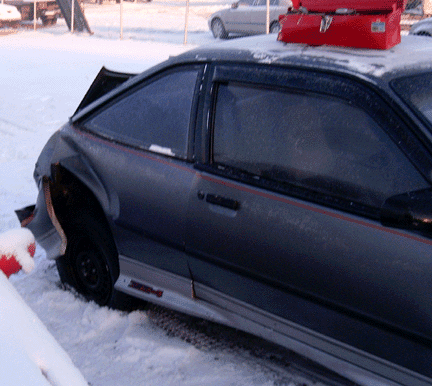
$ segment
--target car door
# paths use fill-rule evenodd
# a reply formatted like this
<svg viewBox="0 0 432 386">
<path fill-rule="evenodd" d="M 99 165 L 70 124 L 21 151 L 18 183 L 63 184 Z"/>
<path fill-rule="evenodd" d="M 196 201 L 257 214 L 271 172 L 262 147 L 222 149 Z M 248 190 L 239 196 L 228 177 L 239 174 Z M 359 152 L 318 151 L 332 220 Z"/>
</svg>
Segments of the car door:
<svg viewBox="0 0 432 386">
<path fill-rule="evenodd" d="M 266 28 L 267 6 L 267 0 L 256 0 L 251 8 L 250 16 L 251 20 L 251 32 L 258 33 L 266 33 Z M 269 7 L 269 23 L 276 18 L 278 17 L 274 14 L 277 12 L 277 8 L 278 0 L 271 0 Z"/>
<path fill-rule="evenodd" d="M 267 2 L 266 0 L 256 0 L 251 8 L 250 16 L 251 20 L 251 32 L 261 34 L 266 33 Z M 279 15 L 285 14 L 288 9 L 288 3 L 285 1 L 274 0 L 270 0 L 269 9 L 269 29 L 272 22 L 279 20 Z"/>
<path fill-rule="evenodd" d="M 221 65 L 214 69 L 212 84 L 213 93 L 208 103 L 208 130 L 202 143 L 204 147 L 191 193 L 186 247 L 191 254 L 190 265 L 197 296 L 239 313 L 241 303 L 252 318 L 250 305 L 296 324 L 419 371 L 430 371 L 428 355 L 413 358 L 399 356 L 400 351 L 388 349 L 389 344 L 421 351 L 426 347 L 417 342 L 432 342 L 432 281 L 431 242 L 428 237 L 382 226 L 379 210 L 390 196 L 430 188 L 421 165 L 425 162 L 430 168 L 430 156 L 398 117 L 378 95 L 361 84 L 335 75 L 297 70 Z"/>
<path fill-rule="evenodd" d="M 175 66 L 153 75 L 131 88 L 89 117 L 83 124 L 84 128 L 101 136 L 98 146 L 87 151 L 99 153 L 93 157 L 94 168 L 106 185 L 107 189 L 116 201 L 117 212 L 114 216 L 114 235 L 120 255 L 185 276 L 189 275 L 184 257 L 185 225 L 187 206 L 194 172 L 190 164 L 192 147 L 191 136 L 195 122 L 196 97 L 203 66 L 190 66 Z"/>
<path fill-rule="evenodd" d="M 267 7 L 266 4 L 266 0 L 255 0 L 253 4 L 250 8 L 250 27 L 249 29 L 251 33 L 265 33 L 266 23 L 266 11 Z"/>
<path fill-rule="evenodd" d="M 241 33 L 250 32 L 251 26 L 251 11 L 253 7 L 254 0 L 242 0 L 234 4 L 236 5 L 230 9 L 224 14 L 223 21 L 225 25 L 227 31 L 232 32 Z"/>
</svg>

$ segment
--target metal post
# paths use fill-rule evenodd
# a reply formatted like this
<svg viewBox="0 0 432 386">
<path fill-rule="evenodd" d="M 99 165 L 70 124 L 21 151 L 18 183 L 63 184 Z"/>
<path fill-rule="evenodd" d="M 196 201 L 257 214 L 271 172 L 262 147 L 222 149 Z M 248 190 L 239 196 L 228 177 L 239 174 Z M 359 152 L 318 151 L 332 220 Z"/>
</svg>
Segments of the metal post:
<svg viewBox="0 0 432 386">
<path fill-rule="evenodd" d="M 71 5 L 71 32 L 73 35 L 74 31 L 74 14 L 75 0 L 72 0 Z"/>
<path fill-rule="evenodd" d="M 189 4 L 189 0 L 186 0 L 186 7 L 185 20 L 185 24 L 184 41 L 185 46 L 187 43 L 187 34 L 188 28 Z"/>
<path fill-rule="evenodd" d="M 123 0 L 120 0 L 120 39 L 123 39 Z"/>
<path fill-rule="evenodd" d="M 33 2 L 34 7 L 33 18 L 34 24 L 33 22 L 34 26 L 34 31 L 36 31 L 37 14 L 37 2 L 38 1 L 34 0 L 34 4 Z"/>
<path fill-rule="evenodd" d="M 266 34 L 269 34 L 270 30 L 270 0 L 266 0 Z"/>
</svg>

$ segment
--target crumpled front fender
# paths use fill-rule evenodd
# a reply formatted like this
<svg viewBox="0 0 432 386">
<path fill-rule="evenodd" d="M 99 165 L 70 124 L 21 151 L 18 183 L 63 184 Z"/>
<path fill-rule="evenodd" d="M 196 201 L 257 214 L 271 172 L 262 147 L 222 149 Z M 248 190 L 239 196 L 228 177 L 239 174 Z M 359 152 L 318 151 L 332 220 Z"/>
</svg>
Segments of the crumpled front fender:
<svg viewBox="0 0 432 386">
<path fill-rule="evenodd" d="M 110 217 L 118 217 L 119 207 L 118 200 L 115 195 L 110 194 L 79 147 L 80 143 L 77 132 L 67 124 L 58 132 L 53 135 L 47 143 L 37 161 L 34 176 L 39 191 L 37 201 L 32 213 L 30 208 L 25 208 L 21 210 L 21 223 L 33 232 L 39 245 L 45 249 L 48 258 L 56 258 L 64 254 L 67 242 L 67 238 L 56 213 L 59 208 L 53 202 L 55 194 L 68 187 L 62 185 L 62 179 L 67 174 L 67 179 L 80 186 L 84 186 L 86 192 L 91 193 L 98 202 L 103 212 Z M 25 209 L 27 209 L 27 215 L 22 215 Z M 74 196 L 79 197 L 79 193 Z"/>
</svg>

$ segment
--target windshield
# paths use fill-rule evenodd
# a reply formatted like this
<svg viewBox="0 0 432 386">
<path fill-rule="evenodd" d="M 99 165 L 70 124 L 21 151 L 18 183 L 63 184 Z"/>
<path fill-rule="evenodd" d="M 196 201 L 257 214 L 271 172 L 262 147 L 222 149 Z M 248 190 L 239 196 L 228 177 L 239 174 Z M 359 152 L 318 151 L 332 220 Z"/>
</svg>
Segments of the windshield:
<svg viewBox="0 0 432 386">
<path fill-rule="evenodd" d="M 427 120 L 430 125 L 432 125 L 432 73 L 425 73 L 419 75 L 406 77 L 394 80 L 391 85 L 398 95 L 404 99 L 409 105 L 416 110 L 416 112 L 421 114 L 422 118 Z"/>
</svg>

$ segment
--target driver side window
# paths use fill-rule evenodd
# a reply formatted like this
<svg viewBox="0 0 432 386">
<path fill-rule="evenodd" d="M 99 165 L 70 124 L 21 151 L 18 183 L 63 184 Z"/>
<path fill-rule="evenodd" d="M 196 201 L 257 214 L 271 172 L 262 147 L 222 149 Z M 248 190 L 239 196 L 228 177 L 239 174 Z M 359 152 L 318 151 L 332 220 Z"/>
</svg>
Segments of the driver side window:
<svg viewBox="0 0 432 386">
<path fill-rule="evenodd" d="M 213 149 L 213 160 L 214 164 L 252 175 L 257 179 L 270 180 L 284 185 L 289 184 L 320 194 L 351 201 L 374 207 L 380 207 L 386 198 L 393 195 L 426 187 L 426 183 L 410 162 L 382 129 L 366 112 L 339 99 L 326 96 L 313 95 L 232 83 L 219 85 L 215 111 Z"/>
</svg>

